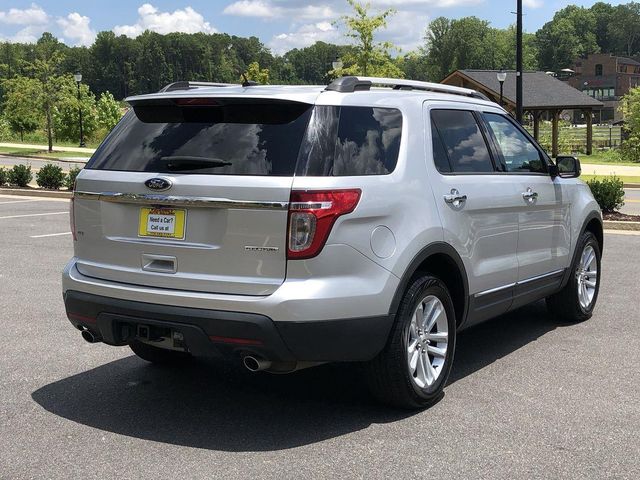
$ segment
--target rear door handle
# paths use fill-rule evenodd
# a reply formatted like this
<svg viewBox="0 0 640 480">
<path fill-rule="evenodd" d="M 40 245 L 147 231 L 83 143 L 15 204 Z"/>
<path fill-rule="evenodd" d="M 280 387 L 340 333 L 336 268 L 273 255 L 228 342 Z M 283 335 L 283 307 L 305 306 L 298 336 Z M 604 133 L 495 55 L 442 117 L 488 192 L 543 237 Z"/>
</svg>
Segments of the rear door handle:
<svg viewBox="0 0 640 480">
<path fill-rule="evenodd" d="M 533 191 L 531 187 L 529 187 L 526 192 L 523 192 L 522 195 L 525 200 L 530 201 L 536 200 L 538 197 L 538 193 Z"/>
<path fill-rule="evenodd" d="M 455 205 L 453 206 L 458 206 L 463 203 L 467 201 L 467 196 L 465 195 L 460 194 L 458 190 L 456 189 L 452 189 L 450 193 L 443 196 L 446 203 L 451 204 Z"/>
</svg>

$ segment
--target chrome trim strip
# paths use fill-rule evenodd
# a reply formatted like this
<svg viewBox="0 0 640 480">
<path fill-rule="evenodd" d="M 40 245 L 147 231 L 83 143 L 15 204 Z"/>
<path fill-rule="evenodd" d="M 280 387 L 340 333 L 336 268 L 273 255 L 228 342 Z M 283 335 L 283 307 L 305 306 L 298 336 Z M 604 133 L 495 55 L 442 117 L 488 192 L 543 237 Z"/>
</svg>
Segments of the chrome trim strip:
<svg viewBox="0 0 640 480">
<path fill-rule="evenodd" d="M 253 209 L 284 210 L 288 209 L 289 202 L 254 201 L 244 200 L 235 200 L 223 198 L 153 194 L 122 193 L 116 192 L 97 192 L 75 191 L 74 197 L 82 199 L 98 200 L 102 201 L 118 203 L 126 203 L 148 205 L 167 205 L 185 207 L 223 208 L 232 209 Z"/>
<path fill-rule="evenodd" d="M 512 283 L 506 285 L 479 292 L 473 295 L 476 299 L 477 298 L 501 291 L 510 288 L 514 287 L 518 284 L 516 283 Z"/>
<path fill-rule="evenodd" d="M 487 290 L 476 293 L 473 297 L 477 298 L 501 291 L 506 289 L 511 288 L 529 283 L 534 281 L 543 279 L 549 277 L 555 276 L 560 274 L 564 274 L 565 269 L 560 269 L 555 271 L 533 277 L 517 282 Z"/>
<path fill-rule="evenodd" d="M 538 280 L 564 273 L 565 269 L 560 269 L 555 271 L 540 275 L 523 280 L 516 284 L 520 285 L 532 282 Z"/>
</svg>

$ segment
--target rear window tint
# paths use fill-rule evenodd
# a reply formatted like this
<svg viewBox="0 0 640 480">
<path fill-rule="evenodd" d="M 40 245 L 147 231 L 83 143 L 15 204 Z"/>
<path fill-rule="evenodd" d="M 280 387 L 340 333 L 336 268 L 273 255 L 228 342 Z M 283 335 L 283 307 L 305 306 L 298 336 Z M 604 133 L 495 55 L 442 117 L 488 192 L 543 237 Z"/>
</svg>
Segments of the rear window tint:
<svg viewBox="0 0 640 480">
<path fill-rule="evenodd" d="M 248 103 L 228 103 L 218 106 L 178 106 L 174 104 L 138 106 L 128 113 L 98 149 L 86 167 L 95 169 L 168 173 L 190 173 L 223 175 L 324 176 L 379 175 L 391 173 L 395 168 L 398 158 L 402 127 L 402 116 L 399 110 L 390 108 L 338 106 L 314 106 L 293 102 L 267 102 L 262 104 Z"/>
<path fill-rule="evenodd" d="M 431 118 L 436 127 L 445 148 L 451 169 L 454 173 L 477 173 L 494 172 L 494 167 L 486 142 L 474 115 L 470 111 L 458 110 L 432 110 Z"/>
<path fill-rule="evenodd" d="M 438 171 L 444 173 L 451 173 L 451 168 L 446 151 L 434 122 L 431 122 L 431 129 L 433 150 L 433 154 L 434 162 Z"/>
<path fill-rule="evenodd" d="M 216 106 L 195 106 L 155 105 L 136 107 L 128 113 L 96 152 L 87 167 L 95 169 L 173 173 L 189 173 L 227 175 L 293 176 L 301 142 L 311 113 L 311 105 L 289 102 L 272 102 L 261 104 L 228 104 Z M 208 168 L 193 168 L 199 163 Z M 220 165 L 211 166 L 214 161 Z"/>
<path fill-rule="evenodd" d="M 391 108 L 341 106 L 318 106 L 314 110 L 300 154 L 297 174 L 305 176 L 353 176 L 390 174 L 395 168 L 398 159 L 402 129 L 402 115 L 399 110 Z"/>
</svg>

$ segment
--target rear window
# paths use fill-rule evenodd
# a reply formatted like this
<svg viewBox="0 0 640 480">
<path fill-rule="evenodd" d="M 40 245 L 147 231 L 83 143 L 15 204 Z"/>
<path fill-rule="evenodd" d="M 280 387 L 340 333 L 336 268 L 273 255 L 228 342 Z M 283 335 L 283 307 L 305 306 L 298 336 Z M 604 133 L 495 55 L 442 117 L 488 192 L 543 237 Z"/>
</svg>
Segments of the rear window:
<svg viewBox="0 0 640 480">
<path fill-rule="evenodd" d="M 292 102 L 274 102 L 254 104 L 241 103 L 212 106 L 194 106 L 158 105 L 138 106 L 128 113 L 94 155 L 86 168 L 143 172 L 216 174 L 223 175 L 258 175 L 291 176 L 295 170 L 300 145 L 306 129 L 311 112 L 311 105 Z"/>
<path fill-rule="evenodd" d="M 223 175 L 322 176 L 377 175 L 392 173 L 397 163 L 402 127 L 402 115 L 398 109 L 365 107 L 314 106 L 295 102 L 227 103 L 221 98 L 218 106 L 178 106 L 173 104 L 137 106 L 127 114 L 95 153 L 87 168 L 110 170 L 169 173 L 190 173 Z"/>
</svg>

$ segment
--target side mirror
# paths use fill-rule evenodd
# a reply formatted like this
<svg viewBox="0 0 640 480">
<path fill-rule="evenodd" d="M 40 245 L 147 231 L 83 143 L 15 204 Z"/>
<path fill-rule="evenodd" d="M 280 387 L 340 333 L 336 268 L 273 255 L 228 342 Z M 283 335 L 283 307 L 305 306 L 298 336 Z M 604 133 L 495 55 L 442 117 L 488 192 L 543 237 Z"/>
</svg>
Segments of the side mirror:
<svg viewBox="0 0 640 480">
<path fill-rule="evenodd" d="M 558 156 L 556 159 L 556 163 L 558 174 L 561 178 L 576 178 L 580 176 L 581 172 L 581 167 L 579 159 L 575 157 L 571 156 Z"/>
</svg>

